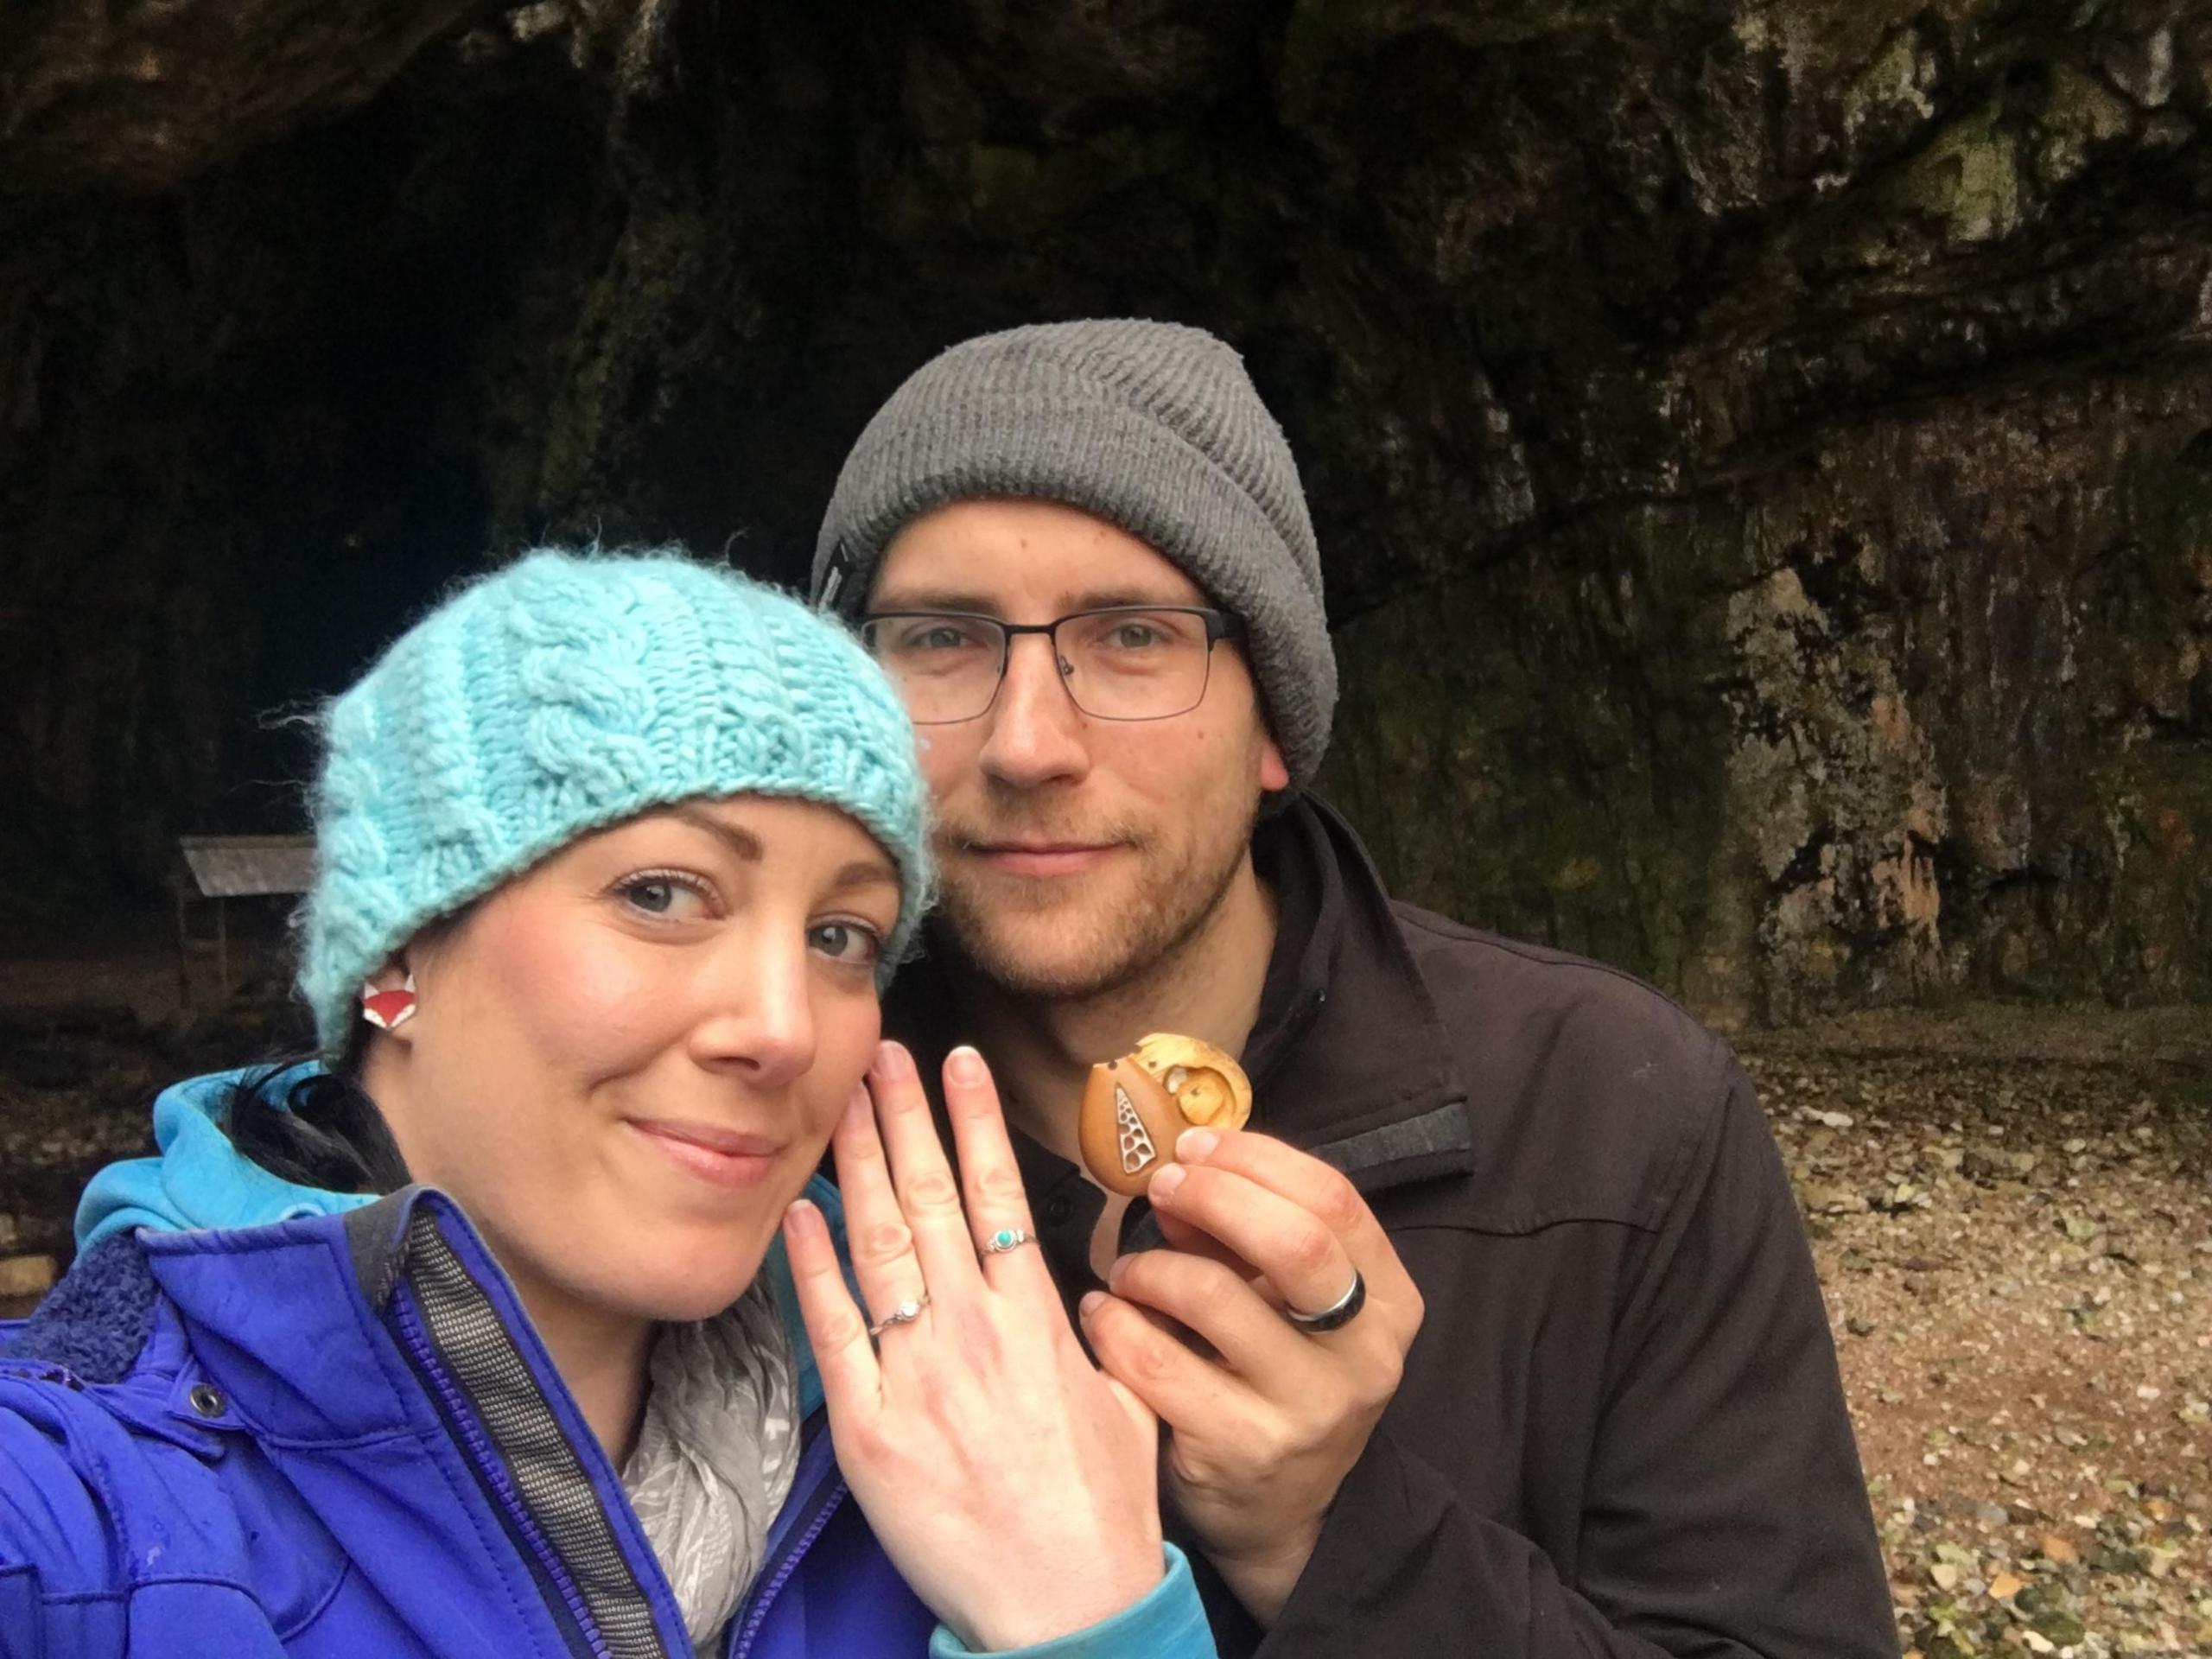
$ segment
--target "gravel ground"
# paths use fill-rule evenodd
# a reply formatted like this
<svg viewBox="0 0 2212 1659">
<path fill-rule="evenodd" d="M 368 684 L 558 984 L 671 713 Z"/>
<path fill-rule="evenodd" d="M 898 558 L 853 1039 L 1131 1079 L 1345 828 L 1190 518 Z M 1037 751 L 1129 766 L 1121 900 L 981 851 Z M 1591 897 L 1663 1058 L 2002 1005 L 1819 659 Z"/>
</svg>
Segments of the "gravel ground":
<svg viewBox="0 0 2212 1659">
<path fill-rule="evenodd" d="M 1926 1659 L 1974 1653 L 2212 1655 L 2212 1014 L 2088 1015 L 1987 1009 L 1944 1020 L 1866 1020 L 1742 1041 L 1808 1217 L 1891 1574 L 1901 1638 Z"/>
<path fill-rule="evenodd" d="M 1978 1007 L 1939 1015 L 1874 1016 L 1739 1038 L 1808 1216 L 1891 1575 L 1902 1643 L 1923 1659 L 1979 1653 L 2212 1655 L 2212 1011 L 2074 1012 Z M 78 1007 L 0 1014 L 0 1254 L 66 1253 L 69 1209 L 91 1170 L 147 1146 L 146 1103 L 163 1081 L 284 1048 L 295 1032 L 280 1004 L 245 1004 L 220 1023 L 144 1025 L 127 1012 Z"/>
</svg>

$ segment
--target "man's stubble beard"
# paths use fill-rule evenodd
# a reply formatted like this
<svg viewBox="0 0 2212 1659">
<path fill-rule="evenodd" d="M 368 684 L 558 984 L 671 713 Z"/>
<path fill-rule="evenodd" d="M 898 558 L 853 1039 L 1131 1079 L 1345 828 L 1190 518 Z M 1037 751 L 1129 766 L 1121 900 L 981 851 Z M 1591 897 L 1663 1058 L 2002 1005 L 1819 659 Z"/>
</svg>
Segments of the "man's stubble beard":
<svg viewBox="0 0 2212 1659">
<path fill-rule="evenodd" d="M 997 902 L 962 880 L 955 867 L 945 869 L 941 919 L 945 937 L 969 969 L 1006 995 L 1042 1001 L 1082 1001 L 1109 996 L 1168 968 L 1219 913 L 1248 856 L 1260 800 L 1255 791 L 1235 834 L 1214 843 L 1200 837 L 1186 846 L 1173 868 L 1154 871 L 1141 862 L 1156 841 L 1135 844 L 1141 874 L 1125 904 L 1117 911 L 1057 924 L 1062 927 L 1082 925 L 1089 934 L 1078 948 L 1056 947 L 1046 960 L 1023 947 L 1023 938 L 1039 927 L 1051 927 L 1064 906 Z M 1007 925 L 1017 916 L 1028 918 L 1022 927 Z"/>
</svg>

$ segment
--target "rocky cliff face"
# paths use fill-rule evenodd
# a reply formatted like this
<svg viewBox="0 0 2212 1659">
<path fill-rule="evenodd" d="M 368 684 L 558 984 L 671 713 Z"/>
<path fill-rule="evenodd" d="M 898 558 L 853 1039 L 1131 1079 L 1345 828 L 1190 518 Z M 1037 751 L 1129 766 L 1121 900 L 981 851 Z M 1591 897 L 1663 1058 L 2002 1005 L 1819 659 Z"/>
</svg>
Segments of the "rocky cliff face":
<svg viewBox="0 0 2212 1659">
<path fill-rule="evenodd" d="M 1330 781 L 1406 891 L 1462 915 L 1624 962 L 1724 1012 L 1766 1015 L 1969 988 L 2131 1000 L 2212 993 L 2212 6 L 2179 3 L 1687 0 L 959 0 L 768 9 L 729 0 L 552 0 L 512 10 L 181 0 L 90 32 L 80 8 L 33 4 L 0 20 L 0 509 L 13 580 L 0 608 L 0 759 L 36 809 L 4 854 L 96 887 L 152 868 L 168 835 L 230 810 L 259 759 L 242 715 L 302 685 L 333 686 L 448 571 L 538 536 L 679 538 L 791 578 L 846 441 L 907 369 L 963 333 L 1041 316 L 1136 311 L 1205 323 L 1242 346 L 1306 466 L 1350 686 Z"/>
</svg>

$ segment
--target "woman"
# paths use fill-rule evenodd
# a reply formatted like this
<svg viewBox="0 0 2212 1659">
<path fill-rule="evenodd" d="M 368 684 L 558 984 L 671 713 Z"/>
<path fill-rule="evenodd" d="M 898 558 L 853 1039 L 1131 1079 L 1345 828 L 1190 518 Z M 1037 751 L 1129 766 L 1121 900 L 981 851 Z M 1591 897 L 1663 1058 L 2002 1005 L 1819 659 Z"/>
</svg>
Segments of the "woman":
<svg viewBox="0 0 2212 1659">
<path fill-rule="evenodd" d="M 923 792 L 896 698 L 855 645 L 787 598 L 685 560 L 537 555 L 459 592 L 404 636 L 327 714 L 301 980 L 328 1064 L 198 1080 L 157 1103 L 159 1158 L 104 1172 L 85 1198 L 78 1265 L 0 1353 L 0 1656 L 577 1656 L 1212 1652 L 1185 1567 L 1159 1535 L 1153 1421 L 1082 1357 L 1039 1257 L 994 1092 L 972 1052 L 946 1067 L 966 1202 L 940 1151 L 911 1060 L 879 1039 L 877 995 L 927 902 Z M 833 1140 L 863 1315 L 837 1255 L 838 1195 L 810 1177 Z"/>
</svg>

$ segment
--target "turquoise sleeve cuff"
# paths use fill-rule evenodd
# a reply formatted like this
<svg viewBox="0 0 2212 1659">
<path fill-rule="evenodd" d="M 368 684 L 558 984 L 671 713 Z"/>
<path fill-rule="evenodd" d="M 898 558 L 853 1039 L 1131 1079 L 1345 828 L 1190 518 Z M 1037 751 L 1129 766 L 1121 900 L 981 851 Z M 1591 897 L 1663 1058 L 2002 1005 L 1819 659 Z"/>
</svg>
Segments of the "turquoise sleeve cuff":
<svg viewBox="0 0 2212 1659">
<path fill-rule="evenodd" d="M 1093 1626 L 1038 1644 L 982 1655 L 964 1645 L 950 1630 L 940 1624 L 931 1641 L 931 1659 L 1216 1659 L 1217 1650 L 1186 1557 L 1173 1544 L 1165 1546 L 1166 1571 L 1161 1580 L 1144 1599 Z"/>
</svg>

